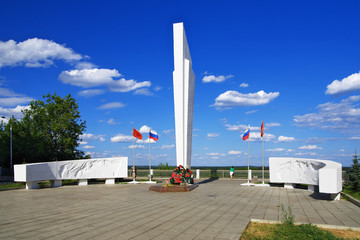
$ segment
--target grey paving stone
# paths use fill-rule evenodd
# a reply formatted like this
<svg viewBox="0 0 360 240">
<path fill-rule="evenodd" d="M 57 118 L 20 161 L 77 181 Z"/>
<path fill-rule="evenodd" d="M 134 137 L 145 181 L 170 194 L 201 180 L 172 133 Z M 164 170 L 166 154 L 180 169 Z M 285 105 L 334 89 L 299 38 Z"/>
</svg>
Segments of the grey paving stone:
<svg viewBox="0 0 360 240">
<path fill-rule="evenodd" d="M 134 185 L 117 184 L 112 186 L 100 184 L 89 185 L 84 187 L 72 186 L 25 191 L 27 190 L 0 191 L 1 204 L 0 229 L 0 239 L 149 239 L 207 239 L 239 239 L 251 218 L 271 220 L 281 220 L 281 203 L 284 207 L 291 206 L 296 221 L 322 224 L 339 225 L 354 227 L 360 227 L 360 208 L 347 201 L 327 201 L 314 199 L 309 191 L 298 189 L 290 190 L 273 187 L 268 188 L 240 186 L 240 181 L 218 180 L 203 184 L 189 193 L 158 193 L 147 190 L 149 186 L 144 184 Z"/>
</svg>

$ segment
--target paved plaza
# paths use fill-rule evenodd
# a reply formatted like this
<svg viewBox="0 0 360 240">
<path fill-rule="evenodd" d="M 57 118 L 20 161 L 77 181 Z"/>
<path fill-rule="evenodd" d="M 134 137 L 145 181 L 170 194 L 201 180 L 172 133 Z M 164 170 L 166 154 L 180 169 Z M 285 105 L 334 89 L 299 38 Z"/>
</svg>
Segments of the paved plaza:
<svg viewBox="0 0 360 240">
<path fill-rule="evenodd" d="M 220 180 L 202 182 L 199 187 L 190 192 L 176 193 L 160 193 L 147 190 L 150 185 L 142 184 L 135 185 L 123 184 L 110 185 L 100 184 L 94 184 L 86 186 L 65 186 L 57 188 L 47 188 L 35 190 L 13 190 L 0 192 L 0 239 L 172 239 L 239 239 L 250 219 L 281 220 L 281 203 L 286 207 L 291 205 L 296 222 L 323 224 L 353 227 L 360 227 L 360 208 L 346 200 L 332 201 L 315 199 L 311 191 L 299 189 L 289 190 L 277 187 L 256 187 L 240 186 L 240 181 Z"/>
</svg>

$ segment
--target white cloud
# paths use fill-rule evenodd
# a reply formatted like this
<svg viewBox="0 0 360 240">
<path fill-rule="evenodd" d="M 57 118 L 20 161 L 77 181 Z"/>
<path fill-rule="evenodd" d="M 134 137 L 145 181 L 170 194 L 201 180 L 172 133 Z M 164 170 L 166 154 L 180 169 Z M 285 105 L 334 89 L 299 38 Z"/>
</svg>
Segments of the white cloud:
<svg viewBox="0 0 360 240">
<path fill-rule="evenodd" d="M 64 83 L 85 88 L 105 85 L 108 86 L 109 90 L 115 92 L 127 92 L 132 91 L 137 89 L 151 86 L 151 81 L 138 82 L 134 80 L 127 80 L 124 78 L 117 80 L 113 79 L 122 76 L 116 69 L 102 69 L 94 68 L 92 69 L 85 69 L 77 70 L 79 69 L 68 71 L 64 71 L 59 75 L 59 79 Z"/>
<path fill-rule="evenodd" d="M 345 78 L 340 81 L 338 80 L 334 80 L 332 83 L 327 86 L 326 94 L 332 95 L 345 93 L 348 92 L 352 92 L 360 90 L 360 73 L 355 73 Z"/>
<path fill-rule="evenodd" d="M 90 90 L 85 90 L 78 92 L 79 96 L 86 97 L 91 97 L 103 94 L 105 93 L 105 90 L 101 89 L 88 89 Z"/>
<path fill-rule="evenodd" d="M 208 138 L 212 138 L 217 137 L 221 134 L 219 133 L 208 133 L 207 136 Z"/>
<path fill-rule="evenodd" d="M 320 150 L 323 148 L 316 146 L 318 145 L 305 145 L 300 147 L 297 149 L 308 150 Z"/>
<path fill-rule="evenodd" d="M 257 142 L 262 141 L 261 134 L 260 132 L 251 132 L 250 130 L 250 141 Z M 274 140 L 276 137 L 272 134 L 266 133 L 265 132 L 263 137 L 266 142 Z M 241 136 L 242 138 L 242 135 Z"/>
<path fill-rule="evenodd" d="M 291 142 L 295 141 L 295 138 L 294 137 L 280 136 L 278 138 L 278 142 Z"/>
<path fill-rule="evenodd" d="M 268 149 L 265 151 L 274 152 L 281 152 L 286 150 L 283 148 L 276 148 L 274 149 Z"/>
<path fill-rule="evenodd" d="M 202 80 L 204 83 L 215 82 L 222 82 L 226 80 L 227 79 L 234 77 L 233 75 L 229 75 L 225 76 L 221 75 L 217 76 L 213 75 L 208 75 L 210 76 L 204 76 Z"/>
<path fill-rule="evenodd" d="M 109 85 L 113 83 L 113 77 L 119 77 L 122 75 L 115 69 L 112 70 L 108 69 L 101 69 L 95 68 L 93 69 L 83 69 L 79 70 L 63 71 L 59 76 L 59 78 L 63 83 L 72 85 L 86 88 L 88 87 L 92 87 L 104 85 Z"/>
<path fill-rule="evenodd" d="M 117 135 L 111 138 L 111 142 L 113 143 L 124 142 L 129 142 L 133 141 L 134 137 L 131 135 L 117 134 Z"/>
<path fill-rule="evenodd" d="M 226 154 L 220 153 L 209 153 L 205 155 L 209 156 L 226 156 Z"/>
<path fill-rule="evenodd" d="M 155 95 L 147 88 L 139 88 L 141 89 L 136 89 L 134 92 L 135 95 L 140 95 L 151 96 Z"/>
<path fill-rule="evenodd" d="M 12 40 L 5 42 L 0 41 L 0 68 L 6 66 L 19 66 L 23 65 L 26 67 L 47 67 L 53 64 L 53 61 L 57 59 L 64 60 L 68 62 L 81 60 L 84 57 L 79 54 L 76 54 L 73 50 L 64 46 L 49 40 L 43 39 L 34 38 L 18 43 Z"/>
<path fill-rule="evenodd" d="M 126 106 L 123 103 L 119 102 L 110 102 L 112 103 L 108 103 L 103 105 L 97 108 L 103 110 L 110 109 L 121 108 Z"/>
<path fill-rule="evenodd" d="M 162 144 L 161 149 L 171 149 L 175 148 L 175 145 L 173 144 L 169 145 L 163 145 Z"/>
<path fill-rule="evenodd" d="M 360 140 L 360 136 L 354 136 L 349 139 L 351 140 Z"/>
<path fill-rule="evenodd" d="M 77 142 L 81 145 L 87 145 L 89 143 L 85 141 L 79 141 L 81 142 Z"/>
<path fill-rule="evenodd" d="M 114 119 L 112 118 L 111 118 L 106 122 L 111 125 L 115 125 L 116 123 Z"/>
<path fill-rule="evenodd" d="M 306 155 L 315 156 L 317 155 L 317 153 L 311 152 L 306 152 L 304 153 L 295 153 L 295 155 L 300 156 Z"/>
<path fill-rule="evenodd" d="M 250 85 L 246 83 L 242 83 L 241 82 L 240 87 L 245 88 L 246 88 Z"/>
<path fill-rule="evenodd" d="M 143 140 L 137 139 L 136 143 L 150 143 L 148 142 L 152 143 L 156 143 L 156 141 L 152 139 L 148 138 L 149 139 Z"/>
<path fill-rule="evenodd" d="M 215 104 L 211 106 L 214 106 L 218 110 L 229 108 L 237 106 L 255 106 L 268 104 L 269 102 L 273 100 L 279 96 L 279 92 L 275 92 L 265 93 L 264 91 L 260 91 L 256 93 L 243 94 L 236 91 L 227 91 L 227 92 L 220 94 L 215 100 Z"/>
<path fill-rule="evenodd" d="M 104 137 L 100 137 L 99 139 L 102 143 L 103 141 L 104 143 L 105 139 Z"/>
<path fill-rule="evenodd" d="M 360 133 L 360 108 L 356 108 L 360 99 L 360 95 L 356 95 L 342 100 L 338 103 L 330 102 L 325 103 L 317 106 L 318 112 L 301 115 L 294 116 L 294 121 L 296 126 L 303 127 L 318 128 L 326 130 L 330 130 L 339 132 L 343 132 Z"/>
<path fill-rule="evenodd" d="M 227 153 L 230 155 L 238 155 L 242 153 L 241 151 L 236 151 L 232 150 Z"/>
<path fill-rule="evenodd" d="M 154 89 L 154 91 L 159 91 L 163 88 L 160 86 L 155 86 Z"/>
<path fill-rule="evenodd" d="M 248 126 L 246 125 L 241 125 L 243 124 L 237 125 L 225 124 L 226 130 L 232 131 L 236 131 L 245 132 L 243 131 L 247 130 Z M 260 127 L 256 127 L 250 126 L 250 130 L 253 131 L 259 131 L 260 129 Z"/>
<path fill-rule="evenodd" d="M 150 131 L 151 129 L 152 128 L 146 125 L 144 125 L 140 128 L 139 132 L 142 133 L 147 133 L 147 135 Z"/>
<path fill-rule="evenodd" d="M 4 108 L 0 107 L 0 115 L 5 117 L 10 118 L 13 116 L 17 119 L 19 119 L 23 118 L 23 114 L 22 111 L 26 109 L 29 109 L 29 106 L 18 106 L 14 108 Z M 2 121 L 7 122 L 5 119 L 1 119 Z"/>
<path fill-rule="evenodd" d="M 34 99 L 33 98 L 27 97 L 22 94 L 20 94 L 16 93 L 9 89 L 0 87 L 0 106 L 5 106 L 7 107 L 25 104 L 27 104 Z M 0 84 L 1 86 L 1 82 Z"/>
<path fill-rule="evenodd" d="M 130 145 L 126 148 L 131 149 L 135 148 L 138 149 L 145 149 L 145 146 L 143 145 Z"/>
<path fill-rule="evenodd" d="M 95 147 L 96 146 L 91 146 L 87 145 L 82 148 L 87 149 L 94 149 Z"/>
<path fill-rule="evenodd" d="M 172 132 L 173 131 L 175 130 L 171 129 L 168 129 L 170 130 L 163 130 L 163 131 L 164 134 L 168 134 Z"/>
<path fill-rule="evenodd" d="M 252 114 L 258 111 L 259 110 L 254 110 L 250 111 L 248 111 L 244 114 Z"/>
<path fill-rule="evenodd" d="M 106 140 L 102 137 L 104 137 L 104 135 L 98 135 L 90 133 L 85 133 L 81 135 L 80 138 L 81 139 L 83 140 L 81 141 L 92 141 L 100 139 L 98 140 L 102 141 L 103 138 L 104 140 L 104 141 Z"/>
<path fill-rule="evenodd" d="M 264 125 L 268 128 L 275 127 L 279 127 L 282 125 L 279 123 L 267 123 Z"/>
<path fill-rule="evenodd" d="M 79 69 L 89 69 L 96 68 L 97 66 L 90 62 L 79 62 L 76 64 L 76 68 Z"/>
</svg>

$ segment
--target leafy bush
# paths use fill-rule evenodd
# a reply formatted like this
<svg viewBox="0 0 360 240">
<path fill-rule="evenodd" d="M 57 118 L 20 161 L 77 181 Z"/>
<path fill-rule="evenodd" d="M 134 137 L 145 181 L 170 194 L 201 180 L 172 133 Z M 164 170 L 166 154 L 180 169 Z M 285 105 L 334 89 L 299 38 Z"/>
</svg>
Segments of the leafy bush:
<svg viewBox="0 0 360 240">
<path fill-rule="evenodd" d="M 282 216 L 282 223 L 283 221 L 285 225 L 294 225 L 294 222 L 295 218 L 293 214 L 292 215 L 292 210 L 290 206 L 288 206 L 288 211 L 285 210 L 283 204 L 281 204 Z"/>
</svg>

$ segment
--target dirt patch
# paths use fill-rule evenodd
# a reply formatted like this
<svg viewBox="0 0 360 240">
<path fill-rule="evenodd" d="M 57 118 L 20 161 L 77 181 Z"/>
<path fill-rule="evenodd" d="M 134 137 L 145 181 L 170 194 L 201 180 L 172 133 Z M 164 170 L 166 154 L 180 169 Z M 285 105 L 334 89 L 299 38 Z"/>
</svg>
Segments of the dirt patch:
<svg viewBox="0 0 360 240">
<path fill-rule="evenodd" d="M 331 233 L 337 237 L 341 238 L 350 239 L 360 239 L 360 232 L 351 230 L 346 230 L 328 229 L 320 228 L 320 229 L 331 232 Z"/>
</svg>

